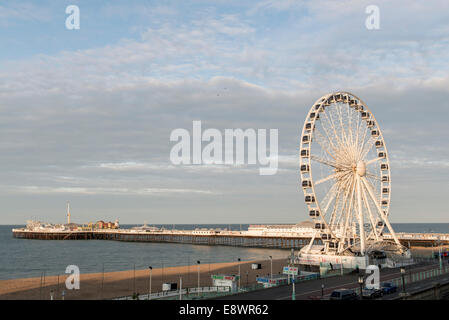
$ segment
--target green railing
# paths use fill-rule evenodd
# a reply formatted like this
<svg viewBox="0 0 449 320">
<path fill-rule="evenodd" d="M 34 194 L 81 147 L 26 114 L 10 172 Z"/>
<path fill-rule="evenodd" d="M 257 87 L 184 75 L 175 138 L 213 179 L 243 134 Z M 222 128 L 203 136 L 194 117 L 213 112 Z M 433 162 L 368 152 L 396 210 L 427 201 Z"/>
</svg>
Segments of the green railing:
<svg viewBox="0 0 449 320">
<path fill-rule="evenodd" d="M 438 267 L 433 269 L 416 272 L 409 272 L 404 275 L 403 280 L 401 276 L 391 279 L 384 281 L 385 282 L 391 282 L 399 288 L 403 287 L 402 281 L 404 281 L 404 285 L 407 287 L 409 284 L 429 279 L 437 277 L 444 274 L 449 274 L 449 267 Z M 359 296 L 360 293 L 360 288 L 358 287 L 354 289 Z"/>
</svg>

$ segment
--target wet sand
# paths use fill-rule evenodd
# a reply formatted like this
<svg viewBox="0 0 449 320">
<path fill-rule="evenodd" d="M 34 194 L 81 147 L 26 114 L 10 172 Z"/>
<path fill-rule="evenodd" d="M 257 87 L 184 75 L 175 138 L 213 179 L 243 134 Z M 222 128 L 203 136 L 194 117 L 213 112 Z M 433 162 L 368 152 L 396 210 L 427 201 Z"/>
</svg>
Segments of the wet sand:
<svg viewBox="0 0 449 320">
<path fill-rule="evenodd" d="M 21 299 L 27 300 L 34 299 L 50 299 L 52 289 L 56 299 L 61 299 L 61 291 L 65 290 L 65 300 L 82 299 L 109 299 L 122 296 L 130 296 L 134 293 L 146 294 L 149 290 L 149 269 L 144 270 L 133 270 L 104 273 L 104 279 L 102 273 L 80 274 L 80 290 L 67 290 L 64 283 L 69 274 L 57 276 L 46 276 L 41 286 L 41 277 L 4 280 L 0 280 L 0 300 Z M 163 282 L 177 282 L 179 288 L 179 280 L 181 276 L 183 288 L 198 286 L 198 265 L 187 266 L 156 268 L 152 269 L 151 284 L 152 292 L 161 292 Z M 241 286 L 255 283 L 256 276 L 270 275 L 270 260 L 257 260 L 240 262 L 241 274 Z M 228 263 L 200 264 L 200 286 L 212 286 L 211 274 L 238 274 L 238 263 L 233 261 Z M 273 275 L 281 272 L 283 266 L 287 265 L 287 259 L 273 259 Z M 251 263 L 259 263 L 263 266 L 261 270 L 251 270 Z"/>
</svg>

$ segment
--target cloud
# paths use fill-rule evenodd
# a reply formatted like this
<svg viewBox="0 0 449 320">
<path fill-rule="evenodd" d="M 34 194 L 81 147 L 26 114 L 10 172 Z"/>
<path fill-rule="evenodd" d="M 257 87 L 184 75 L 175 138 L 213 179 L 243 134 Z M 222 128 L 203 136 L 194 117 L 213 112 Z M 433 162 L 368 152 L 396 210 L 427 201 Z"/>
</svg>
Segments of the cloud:
<svg viewBox="0 0 449 320">
<path fill-rule="evenodd" d="M 157 196 L 183 194 L 192 194 L 213 195 L 218 193 L 207 190 L 183 189 L 157 188 L 143 188 L 139 189 L 117 188 L 99 188 L 77 187 L 56 187 L 34 186 L 21 186 L 17 187 L 7 188 L 14 192 L 19 193 L 42 195 L 57 194 L 68 194 L 91 195 L 121 195 L 132 196 L 136 195 L 141 196 Z"/>
<path fill-rule="evenodd" d="M 406 182 L 410 169 L 426 168 L 430 181 L 445 177 L 449 149 L 447 121 L 447 99 L 449 92 L 447 27 L 440 22 L 447 20 L 447 2 L 416 3 L 380 1 L 381 30 L 369 31 L 364 27 L 366 1 L 266 1 L 256 5 L 250 3 L 226 4 L 226 8 L 202 6 L 196 2 L 193 9 L 169 5 L 159 8 L 159 18 L 151 6 L 130 6 L 128 12 L 116 5 L 98 11 L 112 18 L 117 17 L 117 28 L 127 28 L 130 19 L 141 19 L 130 37 L 107 41 L 115 29 L 104 29 L 106 45 L 93 40 L 88 49 L 64 49 L 22 58 L 0 60 L 0 154 L 0 178 L 4 185 L 20 185 L 3 194 L 23 194 L 24 199 L 31 195 L 48 194 L 57 199 L 59 195 L 116 195 L 122 200 L 135 195 L 185 195 L 193 197 L 189 206 L 177 201 L 161 203 L 157 209 L 176 216 L 179 207 L 207 218 L 218 207 L 248 215 L 251 219 L 276 217 L 285 221 L 305 216 L 305 208 L 299 191 L 298 158 L 299 136 L 308 110 L 317 98 L 334 90 L 345 89 L 361 97 L 374 113 L 383 131 L 390 154 L 397 186 L 418 189 L 422 188 Z M 259 177 L 258 166 L 173 166 L 169 160 L 170 132 L 178 127 L 191 130 L 192 120 L 202 120 L 203 128 L 258 128 L 279 130 L 279 173 L 271 177 Z M 9 8 L 8 23 L 23 23 L 16 9 Z M 217 194 L 210 203 L 196 202 L 197 196 Z M 418 218 L 420 213 L 413 209 L 399 212 L 406 218 L 409 214 Z M 18 201 L 8 205 L 27 211 L 25 201 Z M 425 190 L 438 191 L 442 186 L 426 182 Z M 29 20 L 46 18 L 36 10 L 36 16 L 28 15 Z M 126 204 L 137 210 L 143 202 Z M 141 24 L 147 15 L 153 17 L 148 24 Z M 135 30 L 143 30 L 136 38 Z"/>
<path fill-rule="evenodd" d="M 50 10 L 44 6 L 25 2 L 19 2 L 12 5 L 7 3 L 0 4 L 0 26 L 7 27 L 16 24 L 20 21 L 20 22 L 33 21 L 38 21 L 40 22 L 47 21 L 51 18 Z"/>
</svg>

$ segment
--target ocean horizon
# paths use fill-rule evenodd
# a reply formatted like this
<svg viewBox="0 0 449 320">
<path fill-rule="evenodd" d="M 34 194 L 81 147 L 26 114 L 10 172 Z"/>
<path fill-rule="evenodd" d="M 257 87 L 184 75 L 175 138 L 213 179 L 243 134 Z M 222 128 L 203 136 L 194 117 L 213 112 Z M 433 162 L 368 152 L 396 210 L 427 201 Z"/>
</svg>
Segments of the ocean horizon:
<svg viewBox="0 0 449 320">
<path fill-rule="evenodd" d="M 146 269 L 150 265 L 156 268 L 192 265 L 198 260 L 203 264 L 237 261 L 239 257 L 242 261 L 255 260 L 267 260 L 270 255 L 274 258 L 286 258 L 290 251 L 285 249 L 249 248 L 244 247 L 196 245 L 171 243 L 129 242 L 101 240 L 34 240 L 13 238 L 11 229 L 23 227 L 25 225 L 0 225 L 0 240 L 2 244 L 0 248 L 0 280 L 20 278 L 40 277 L 43 272 L 47 275 L 65 274 L 65 270 L 68 265 L 78 265 L 82 274 L 89 273 L 102 272 L 104 265 L 104 272 L 110 272 L 137 269 Z M 391 223 L 396 232 L 449 233 L 449 223 Z M 151 226 L 191 230 L 197 228 L 230 228 L 234 230 L 247 230 L 249 224 L 151 224 Z M 121 228 L 130 228 L 137 225 L 121 225 Z"/>
</svg>

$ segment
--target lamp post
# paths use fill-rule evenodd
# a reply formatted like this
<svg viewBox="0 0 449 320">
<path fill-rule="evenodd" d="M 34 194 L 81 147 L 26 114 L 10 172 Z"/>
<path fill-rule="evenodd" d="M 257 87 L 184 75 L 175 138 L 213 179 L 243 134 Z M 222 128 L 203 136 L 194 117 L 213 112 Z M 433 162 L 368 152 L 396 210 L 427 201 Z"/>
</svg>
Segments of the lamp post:
<svg viewBox="0 0 449 320">
<path fill-rule="evenodd" d="M 55 299 L 57 299 L 57 295 L 59 294 L 59 275 L 58 273 L 57 282 L 57 286 L 56 295 Z"/>
<path fill-rule="evenodd" d="M 198 266 L 198 295 L 199 297 L 200 289 L 200 263 L 202 263 L 198 260 L 197 262 Z"/>
<path fill-rule="evenodd" d="M 104 285 L 104 262 L 102 265 L 102 276 L 101 291 L 101 299 L 103 299 Z"/>
<path fill-rule="evenodd" d="M 293 275 L 292 277 L 292 300 L 296 300 L 295 285 L 295 279 Z"/>
<path fill-rule="evenodd" d="M 240 263 L 241 259 L 239 257 L 238 260 L 238 273 L 239 277 L 238 284 L 238 291 L 240 291 L 241 282 L 240 279 L 241 275 L 240 268 Z"/>
<path fill-rule="evenodd" d="M 180 281 L 179 296 L 179 300 L 182 300 L 182 278 L 180 275 Z"/>
<path fill-rule="evenodd" d="M 270 274 L 270 288 L 272 284 L 273 269 L 272 271 L 272 256 L 269 256 L 270 262 L 270 271 L 271 269 Z"/>
<path fill-rule="evenodd" d="M 363 275 L 360 275 L 358 278 L 358 282 L 360 286 L 360 299 L 363 299 L 363 287 L 364 279 Z"/>
<path fill-rule="evenodd" d="M 148 286 L 149 288 L 148 293 L 149 291 L 148 300 L 151 300 L 152 280 L 152 266 L 147 267 L 149 268 L 149 286 Z"/>
<path fill-rule="evenodd" d="M 135 264 L 133 264 L 133 296 L 135 296 L 136 292 L 136 288 L 135 273 Z"/>
<path fill-rule="evenodd" d="M 406 294 L 405 287 L 405 275 L 406 271 L 405 268 L 401 267 L 400 271 L 402 280 L 402 294 L 404 295 Z"/>
<path fill-rule="evenodd" d="M 42 300 L 42 296 L 43 280 L 43 272 L 41 273 L 40 282 L 40 288 L 39 299 Z"/>
</svg>

